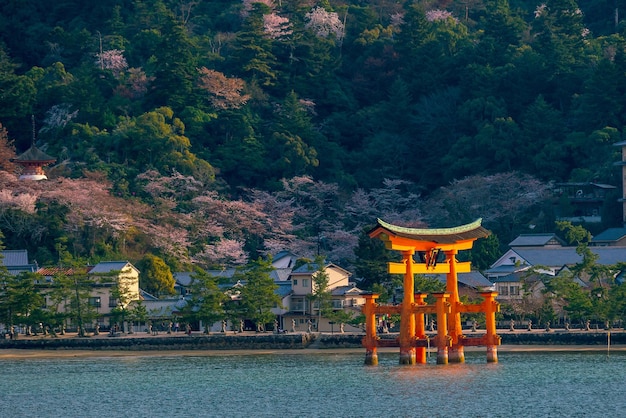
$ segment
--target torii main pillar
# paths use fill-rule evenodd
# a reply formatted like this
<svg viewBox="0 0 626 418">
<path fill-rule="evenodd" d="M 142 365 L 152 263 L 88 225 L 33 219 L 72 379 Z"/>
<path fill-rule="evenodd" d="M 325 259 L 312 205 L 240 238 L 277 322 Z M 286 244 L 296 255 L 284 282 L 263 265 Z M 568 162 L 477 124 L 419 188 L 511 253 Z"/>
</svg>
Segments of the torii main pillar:
<svg viewBox="0 0 626 418">
<path fill-rule="evenodd" d="M 389 274 L 403 274 L 404 297 L 400 310 L 401 317 L 399 342 L 400 348 L 400 364 L 415 364 L 418 356 L 420 362 L 424 362 L 424 351 L 419 349 L 416 353 L 417 341 L 424 337 L 419 333 L 423 328 L 423 322 L 416 321 L 417 306 L 424 304 L 422 296 L 416 304 L 414 289 L 414 274 L 446 274 L 446 296 L 441 296 L 437 310 L 438 324 L 437 346 L 441 356 L 441 363 L 453 362 L 458 363 L 465 361 L 461 319 L 461 313 L 466 311 L 459 297 L 457 273 L 471 272 L 470 262 L 459 263 L 456 259 L 459 250 L 471 250 L 474 240 L 489 236 L 489 232 L 481 226 L 481 219 L 469 224 L 453 228 L 423 229 L 401 227 L 389 224 L 379 219 L 378 226 L 369 232 L 369 237 L 382 239 L 388 249 L 402 252 L 402 263 L 389 262 Z M 490 316 L 486 319 L 494 321 L 487 327 L 495 329 L 495 316 Z M 445 254 L 445 262 L 438 263 L 439 253 Z M 416 262 L 414 258 L 415 253 L 420 253 L 420 262 Z M 492 350 L 496 350 L 494 343 L 489 345 Z M 495 351 L 491 357 L 498 359 Z M 371 336 L 368 340 L 376 341 Z"/>
</svg>

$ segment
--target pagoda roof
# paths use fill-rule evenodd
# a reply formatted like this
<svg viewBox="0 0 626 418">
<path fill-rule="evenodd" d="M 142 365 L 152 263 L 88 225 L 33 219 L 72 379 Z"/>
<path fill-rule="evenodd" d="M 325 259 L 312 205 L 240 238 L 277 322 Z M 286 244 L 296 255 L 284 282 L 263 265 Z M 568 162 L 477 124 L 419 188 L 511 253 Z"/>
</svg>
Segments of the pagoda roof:
<svg viewBox="0 0 626 418">
<path fill-rule="evenodd" d="M 24 161 L 32 161 L 49 162 L 53 162 L 57 159 L 49 155 L 39 149 L 33 144 L 29 149 L 20 155 L 16 157 L 16 158 L 12 160 L 17 162 Z"/>
<path fill-rule="evenodd" d="M 420 241 L 429 241 L 444 244 L 451 244 L 460 241 L 470 240 L 487 237 L 490 233 L 488 230 L 481 226 L 482 218 L 480 218 L 471 223 L 455 227 L 445 228 L 410 228 L 393 225 L 378 219 L 378 226 L 371 231 L 370 235 L 375 234 L 375 231 L 379 229 L 386 230 L 391 235 L 407 238 Z"/>
</svg>

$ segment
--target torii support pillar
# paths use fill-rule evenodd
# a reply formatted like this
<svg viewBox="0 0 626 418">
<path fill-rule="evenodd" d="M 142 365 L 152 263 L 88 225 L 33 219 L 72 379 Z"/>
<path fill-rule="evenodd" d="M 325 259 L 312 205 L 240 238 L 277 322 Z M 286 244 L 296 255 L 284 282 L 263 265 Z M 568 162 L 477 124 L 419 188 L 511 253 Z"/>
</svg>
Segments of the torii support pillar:
<svg viewBox="0 0 626 418">
<path fill-rule="evenodd" d="M 437 330 L 437 364 L 448 364 L 449 344 L 449 337 L 447 327 L 448 322 L 447 317 L 450 309 L 450 305 L 448 299 L 450 295 L 446 292 L 436 292 L 432 294 L 436 299 Z"/>
<path fill-rule="evenodd" d="M 494 300 L 497 295 L 497 292 L 481 292 L 481 296 L 484 298 L 483 305 L 483 309 L 485 313 L 486 331 L 485 337 L 487 349 L 487 362 L 492 363 L 498 363 L 497 348 L 500 342 L 500 337 L 497 336 L 496 331 L 496 324 L 495 315 L 499 310 L 499 304 Z"/>
<path fill-rule="evenodd" d="M 416 339 L 421 340 L 427 340 L 426 332 L 425 313 L 419 313 L 415 315 L 415 335 Z M 416 349 L 416 363 L 421 364 L 426 364 L 427 360 L 427 356 L 426 347 L 422 346 L 418 346 Z M 422 305 L 426 305 L 425 299 L 426 295 L 425 293 L 416 293 L 414 297 L 415 297 L 415 305 L 419 306 Z"/>
<path fill-rule="evenodd" d="M 363 310 L 365 317 L 366 335 L 363 340 L 363 344 L 366 349 L 365 365 L 378 365 L 377 345 L 376 326 L 376 314 L 375 316 L 376 299 L 380 296 L 377 294 L 365 295 L 365 303 Z"/>
<path fill-rule="evenodd" d="M 461 363 L 465 362 L 464 347 L 461 342 L 462 336 L 461 314 L 459 311 L 460 303 L 460 299 L 458 287 L 457 264 L 456 255 L 459 252 L 455 249 L 445 251 L 447 264 L 449 265 L 449 271 L 446 278 L 446 290 L 450 295 L 450 299 L 451 311 L 448 317 L 448 330 L 451 340 L 451 346 L 449 352 L 449 361 L 452 363 Z"/>
<path fill-rule="evenodd" d="M 416 364 L 416 349 L 414 345 L 415 337 L 415 313 L 413 312 L 414 300 L 414 273 L 413 250 L 402 251 L 403 261 L 406 267 L 404 277 L 404 295 L 401 307 L 400 333 L 399 337 L 400 351 L 399 364 L 412 365 Z"/>
</svg>

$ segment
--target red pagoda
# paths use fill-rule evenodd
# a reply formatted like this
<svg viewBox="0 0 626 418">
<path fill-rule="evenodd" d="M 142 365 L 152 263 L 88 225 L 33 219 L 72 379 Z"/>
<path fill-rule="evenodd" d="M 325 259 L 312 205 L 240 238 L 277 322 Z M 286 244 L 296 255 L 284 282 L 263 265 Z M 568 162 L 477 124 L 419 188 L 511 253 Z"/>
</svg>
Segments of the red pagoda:
<svg viewBox="0 0 626 418">
<path fill-rule="evenodd" d="M 43 167 L 56 161 L 56 159 L 39 150 L 33 143 L 28 150 L 11 161 L 23 167 L 23 171 L 20 176 L 20 180 L 45 180 L 47 177 L 44 172 Z"/>
</svg>

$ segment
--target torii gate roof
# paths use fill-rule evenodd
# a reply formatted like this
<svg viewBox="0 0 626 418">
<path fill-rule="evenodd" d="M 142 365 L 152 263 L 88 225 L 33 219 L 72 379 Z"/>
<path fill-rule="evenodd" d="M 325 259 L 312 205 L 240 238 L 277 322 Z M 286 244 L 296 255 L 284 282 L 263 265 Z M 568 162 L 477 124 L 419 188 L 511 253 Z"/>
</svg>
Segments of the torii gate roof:
<svg viewBox="0 0 626 418">
<path fill-rule="evenodd" d="M 490 232 L 481 226 L 482 218 L 480 218 L 471 223 L 459 226 L 448 228 L 410 228 L 393 225 L 378 219 L 377 220 L 378 225 L 367 234 L 372 238 L 378 237 L 387 243 L 388 248 L 396 250 L 404 250 L 413 249 L 422 251 L 433 248 L 450 249 L 471 249 L 473 241 L 479 238 L 483 238 L 489 236 Z"/>
</svg>

